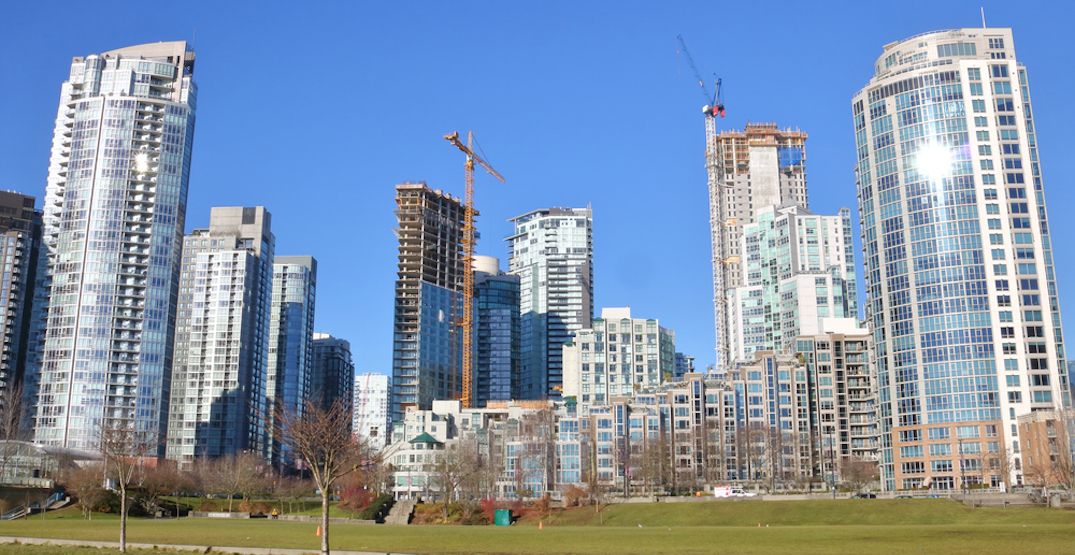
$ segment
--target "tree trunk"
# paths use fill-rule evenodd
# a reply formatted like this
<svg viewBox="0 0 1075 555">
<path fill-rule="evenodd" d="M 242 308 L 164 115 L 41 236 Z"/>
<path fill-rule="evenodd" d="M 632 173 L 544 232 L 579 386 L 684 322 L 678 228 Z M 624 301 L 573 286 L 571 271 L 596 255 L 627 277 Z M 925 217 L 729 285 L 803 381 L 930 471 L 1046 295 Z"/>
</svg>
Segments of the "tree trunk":
<svg viewBox="0 0 1075 555">
<path fill-rule="evenodd" d="M 330 551 L 329 546 L 329 496 L 326 488 L 322 488 L 322 507 L 321 530 L 321 553 L 324 555 L 329 555 Z"/>
<path fill-rule="evenodd" d="M 233 504 L 233 494 L 229 494 L 229 498 L 228 513 L 232 512 Z"/>
<path fill-rule="evenodd" d="M 126 539 L 127 535 L 126 531 L 127 521 L 127 503 L 125 486 L 120 488 L 121 504 L 120 542 L 120 553 L 126 553 Z"/>
</svg>

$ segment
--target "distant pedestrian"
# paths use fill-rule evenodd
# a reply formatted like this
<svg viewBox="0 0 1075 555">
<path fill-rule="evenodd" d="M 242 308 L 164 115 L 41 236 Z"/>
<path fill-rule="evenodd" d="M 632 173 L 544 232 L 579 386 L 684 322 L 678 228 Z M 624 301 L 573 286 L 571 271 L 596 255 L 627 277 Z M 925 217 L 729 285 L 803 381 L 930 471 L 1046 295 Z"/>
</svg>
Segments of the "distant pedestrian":
<svg viewBox="0 0 1075 555">
<path fill-rule="evenodd" d="M 277 520 L 279 516 L 279 512 L 278 508 L 274 507 L 273 508 L 271 512 L 271 517 L 273 520 Z"/>
</svg>

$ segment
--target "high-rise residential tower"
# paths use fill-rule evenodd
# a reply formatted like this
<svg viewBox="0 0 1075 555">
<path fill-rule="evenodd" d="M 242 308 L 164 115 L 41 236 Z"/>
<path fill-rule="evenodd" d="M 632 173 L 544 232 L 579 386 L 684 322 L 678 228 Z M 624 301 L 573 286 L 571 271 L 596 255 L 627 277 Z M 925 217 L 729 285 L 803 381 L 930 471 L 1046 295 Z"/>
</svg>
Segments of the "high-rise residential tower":
<svg viewBox="0 0 1075 555">
<path fill-rule="evenodd" d="M 718 365 L 731 361 L 726 295 L 728 291 L 742 285 L 741 256 L 743 226 L 754 221 L 757 210 L 777 206 L 791 206 L 808 207 L 805 170 L 805 149 L 806 133 L 795 130 L 780 130 L 775 123 L 748 124 L 743 131 L 724 131 L 716 137 L 716 170 L 720 176 L 719 186 L 710 188 L 709 194 L 714 293 L 714 311 Z M 723 374 L 728 368 L 715 368 Z"/>
<path fill-rule="evenodd" d="M 267 442 L 270 462 L 280 465 L 288 465 L 287 447 L 280 428 L 286 416 L 296 417 L 302 414 L 304 401 L 309 395 L 311 366 L 313 362 L 313 343 L 317 264 L 312 256 L 278 256 L 274 258 L 272 284 L 272 302 L 269 326 L 269 340 L 265 406 Z"/>
<path fill-rule="evenodd" d="M 353 392 L 355 372 L 349 341 L 324 333 L 313 333 L 313 363 L 311 369 L 309 395 L 307 399 L 313 404 L 324 410 L 328 409 L 338 402 L 342 402 L 349 413 L 353 412 Z"/>
<path fill-rule="evenodd" d="M 0 320 L 0 329 L 4 333 L 0 337 L 0 413 L 3 417 L 0 429 L 5 438 L 24 437 L 29 430 L 31 422 L 24 414 L 29 415 L 36 384 L 31 380 L 25 380 L 35 276 L 37 268 L 37 257 L 41 240 L 41 212 L 35 209 L 35 198 L 12 191 L 0 191 L 0 262 Z M 24 397 L 31 400 L 24 405 Z"/>
<path fill-rule="evenodd" d="M 271 231 L 271 215 L 262 207 L 214 207 L 211 212 L 209 228 L 195 230 L 184 238 L 181 275 L 176 320 L 175 349 L 167 439 L 167 457 L 187 466 L 199 458 L 231 455 L 248 450 L 267 456 L 265 407 L 273 258 L 275 239 Z"/>
<path fill-rule="evenodd" d="M 472 395 L 476 407 L 483 407 L 490 401 L 508 401 L 519 398 L 520 309 L 519 302 L 520 281 L 518 276 L 503 273 L 500 269 L 498 259 L 490 256 L 475 256 L 473 266 L 475 274 L 474 281 L 474 299 L 475 315 L 474 338 L 475 364 Z"/>
<path fill-rule="evenodd" d="M 1030 412 L 1064 407 L 1069 403 L 1060 313 L 1042 175 L 1026 68 L 1017 60 L 1010 28 L 968 28 L 927 33 L 885 45 L 868 84 L 853 97 L 851 104 L 858 157 L 857 176 L 865 266 L 868 322 L 874 338 L 879 388 L 882 483 L 886 489 L 959 488 L 961 479 L 993 485 L 1022 483 L 1017 418 Z"/>
<path fill-rule="evenodd" d="M 458 324 L 462 317 L 462 298 L 464 263 L 462 249 L 462 231 L 464 223 L 464 208 L 460 200 L 439 190 L 430 189 L 425 183 L 404 183 L 396 186 L 396 194 L 399 252 L 395 299 L 391 411 L 393 422 L 402 420 L 406 406 L 415 405 L 427 409 L 433 400 L 458 398 L 461 389 L 462 339 Z"/>
<path fill-rule="evenodd" d="M 633 318 L 629 307 L 602 309 L 600 317 L 593 319 L 591 327 L 578 330 L 573 339 L 563 346 L 563 395 L 575 397 L 580 406 L 587 407 L 593 404 L 604 404 L 616 396 L 629 396 L 641 389 L 659 385 L 673 378 L 675 369 L 675 336 L 672 330 L 662 327 L 656 319 Z"/>
<path fill-rule="evenodd" d="M 368 447 L 374 451 L 379 451 L 385 447 L 391 438 L 391 422 L 389 408 L 390 377 L 386 375 L 377 373 L 367 373 L 354 376 L 354 408 L 352 426 L 353 432 Z"/>
<path fill-rule="evenodd" d="M 34 440 L 45 445 L 96 449 L 102 427 L 128 427 L 158 439 L 165 433 L 174 332 L 174 316 L 193 138 L 196 91 L 193 79 L 195 57 L 182 40 L 134 46 L 72 59 L 68 80 L 62 86 L 53 139 L 43 213 L 43 241 L 47 258 L 38 286 L 51 294 L 36 296 L 35 315 L 47 314 L 47 337 L 33 346 L 40 374 Z"/>
<path fill-rule="evenodd" d="M 559 398 L 562 385 L 562 346 L 570 340 L 576 331 L 590 327 L 593 314 L 593 272 L 592 213 L 590 208 L 550 208 L 532 211 L 512 219 L 516 232 L 509 238 L 509 272 L 520 277 L 520 298 L 521 330 L 520 343 L 521 383 L 520 397 L 526 399 Z"/>
<path fill-rule="evenodd" d="M 758 209 L 753 222 L 743 226 L 742 242 L 741 285 L 727 291 L 729 353 L 732 363 L 754 361 L 754 352 L 784 350 L 799 335 L 813 335 L 821 332 L 821 320 L 825 318 L 857 318 L 858 306 L 850 210 L 844 209 L 836 216 L 820 216 L 795 205 L 781 208 L 773 207 Z"/>
</svg>

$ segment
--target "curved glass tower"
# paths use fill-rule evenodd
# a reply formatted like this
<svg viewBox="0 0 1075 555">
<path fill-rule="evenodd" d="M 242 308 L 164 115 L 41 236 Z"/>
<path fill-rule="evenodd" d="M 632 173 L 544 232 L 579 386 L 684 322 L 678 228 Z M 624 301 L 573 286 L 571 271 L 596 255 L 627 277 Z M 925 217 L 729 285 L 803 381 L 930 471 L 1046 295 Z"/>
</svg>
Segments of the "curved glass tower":
<svg viewBox="0 0 1075 555">
<path fill-rule="evenodd" d="M 166 420 L 178 276 L 195 116 L 194 54 L 180 41 L 139 45 L 73 59 L 68 80 L 62 86 L 54 133 L 44 207 L 44 251 L 47 255 L 40 288 L 36 313 L 47 313 L 43 343 L 36 346 L 35 365 L 41 365 L 34 439 L 42 444 L 94 450 L 102 426 L 128 426 L 149 435 L 163 437 Z"/>
<path fill-rule="evenodd" d="M 851 100 L 857 149 L 857 186 L 861 217 L 867 293 L 867 317 L 873 334 L 879 387 L 882 482 L 886 489 L 960 488 L 962 484 L 1011 485 L 1023 481 L 1015 417 L 1069 404 L 1061 325 L 1045 200 L 1026 69 L 1017 61 L 1010 29 L 981 28 L 931 32 L 886 45 L 876 64 L 873 79 Z"/>
</svg>

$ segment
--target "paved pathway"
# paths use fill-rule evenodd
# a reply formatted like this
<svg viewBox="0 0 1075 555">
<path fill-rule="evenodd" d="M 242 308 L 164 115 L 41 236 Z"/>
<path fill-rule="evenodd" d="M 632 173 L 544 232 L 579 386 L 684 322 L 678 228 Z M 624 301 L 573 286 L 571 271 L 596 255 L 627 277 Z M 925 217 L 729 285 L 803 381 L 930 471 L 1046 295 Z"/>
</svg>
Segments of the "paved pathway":
<svg viewBox="0 0 1075 555">
<path fill-rule="evenodd" d="M 319 553 L 319 549 L 296 549 L 192 545 L 156 544 L 126 542 L 129 549 L 156 549 L 160 548 L 184 551 L 195 551 L 203 553 L 221 553 L 243 555 L 306 555 Z M 107 541 L 72 540 L 8 536 L 0 536 L 0 545 L 7 544 L 15 544 L 85 546 L 89 547 L 118 549 L 120 543 Z M 332 553 L 336 555 L 409 555 L 397 552 L 387 553 L 383 552 L 349 551 L 333 549 Z"/>
</svg>

